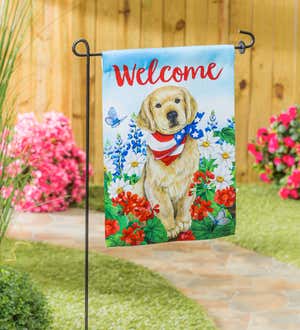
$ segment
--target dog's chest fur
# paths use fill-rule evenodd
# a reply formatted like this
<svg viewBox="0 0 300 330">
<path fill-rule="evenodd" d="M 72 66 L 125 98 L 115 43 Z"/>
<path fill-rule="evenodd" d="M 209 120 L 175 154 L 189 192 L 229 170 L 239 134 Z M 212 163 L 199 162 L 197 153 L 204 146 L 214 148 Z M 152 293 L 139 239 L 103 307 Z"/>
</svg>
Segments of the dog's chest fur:
<svg viewBox="0 0 300 330">
<path fill-rule="evenodd" d="M 189 137 L 188 137 L 183 150 L 180 156 L 169 165 L 167 166 L 161 161 L 155 160 L 153 155 L 150 149 L 148 147 L 148 157 L 146 165 L 147 180 L 148 180 L 153 184 L 158 186 L 168 191 L 168 193 L 173 200 L 176 200 L 182 197 L 186 192 L 186 187 L 190 184 L 192 177 L 193 173 L 198 169 L 199 157 L 199 152 L 197 144 L 197 141 Z"/>
</svg>

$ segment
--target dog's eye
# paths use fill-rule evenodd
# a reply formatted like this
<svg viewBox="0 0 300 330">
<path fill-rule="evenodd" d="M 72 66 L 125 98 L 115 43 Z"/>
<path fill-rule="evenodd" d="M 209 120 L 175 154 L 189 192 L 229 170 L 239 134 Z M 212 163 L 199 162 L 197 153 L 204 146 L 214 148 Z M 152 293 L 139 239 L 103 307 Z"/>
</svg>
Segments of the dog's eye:
<svg viewBox="0 0 300 330">
<path fill-rule="evenodd" d="M 176 104 L 180 103 L 180 99 L 179 98 L 175 98 L 175 103 L 178 103 Z"/>
<path fill-rule="evenodd" d="M 158 104 L 155 104 L 156 109 L 157 108 L 161 108 L 161 104 L 160 103 L 156 103 Z"/>
</svg>

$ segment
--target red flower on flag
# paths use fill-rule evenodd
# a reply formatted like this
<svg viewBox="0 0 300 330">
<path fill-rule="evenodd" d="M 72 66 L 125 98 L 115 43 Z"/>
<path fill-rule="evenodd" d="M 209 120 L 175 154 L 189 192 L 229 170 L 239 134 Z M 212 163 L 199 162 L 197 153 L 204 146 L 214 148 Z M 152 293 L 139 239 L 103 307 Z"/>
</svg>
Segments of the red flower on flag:
<svg viewBox="0 0 300 330">
<path fill-rule="evenodd" d="M 213 208 L 209 207 L 211 206 L 211 201 L 206 201 L 200 198 L 202 197 L 198 196 L 195 200 L 193 206 L 192 204 L 190 210 L 192 218 L 192 219 L 201 221 L 202 220 L 209 215 L 207 214 L 213 211 Z"/>
<path fill-rule="evenodd" d="M 192 231 L 190 230 L 187 231 L 179 233 L 178 238 L 177 236 L 177 241 L 195 240 L 195 237 Z"/>
<path fill-rule="evenodd" d="M 235 202 L 236 195 L 235 190 L 233 187 L 228 187 L 226 189 L 218 190 L 217 190 L 214 198 L 215 202 L 226 207 L 232 207 Z"/>
<path fill-rule="evenodd" d="M 126 242 L 127 244 L 132 245 L 140 245 L 144 240 L 145 235 L 144 232 L 137 223 L 133 223 L 130 227 L 123 229 L 122 234 L 121 240 Z"/>
<path fill-rule="evenodd" d="M 114 234 L 119 231 L 120 227 L 120 226 L 117 220 L 111 219 L 106 219 L 105 222 L 105 237 L 107 237 Z"/>
<path fill-rule="evenodd" d="M 112 199 L 113 204 L 116 206 L 116 205 L 120 205 L 123 209 L 123 213 L 127 215 L 128 214 L 130 213 L 134 215 L 140 222 L 146 221 L 153 218 L 155 214 L 155 213 L 159 213 L 159 207 L 160 206 L 156 205 L 152 208 L 149 201 L 144 197 L 139 197 L 138 195 L 128 191 L 129 192 L 123 192 L 119 193 L 117 197 Z"/>
</svg>

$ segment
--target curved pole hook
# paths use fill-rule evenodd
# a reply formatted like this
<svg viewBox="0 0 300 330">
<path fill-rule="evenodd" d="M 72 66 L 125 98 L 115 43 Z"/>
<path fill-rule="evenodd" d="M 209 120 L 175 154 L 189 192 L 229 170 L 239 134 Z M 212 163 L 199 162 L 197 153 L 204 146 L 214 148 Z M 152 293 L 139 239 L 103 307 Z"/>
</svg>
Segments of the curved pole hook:
<svg viewBox="0 0 300 330">
<path fill-rule="evenodd" d="M 75 41 L 72 46 L 72 51 L 76 56 L 83 57 L 100 56 L 102 56 L 102 53 L 90 53 L 90 48 L 89 44 L 87 40 L 83 38 L 82 38 Z M 80 44 L 84 44 L 86 51 L 86 53 L 82 53 L 77 51 L 77 46 Z"/>
<path fill-rule="evenodd" d="M 72 46 L 72 51 L 76 56 L 83 57 L 90 56 L 90 48 L 89 44 L 87 40 L 82 38 L 75 41 Z M 86 53 L 82 53 L 78 52 L 76 48 L 81 43 L 85 45 Z"/>
<path fill-rule="evenodd" d="M 240 54 L 244 54 L 247 48 L 250 48 L 254 46 L 255 42 L 255 38 L 254 34 L 248 31 L 243 30 L 239 30 L 239 33 L 247 35 L 251 37 L 251 39 L 250 43 L 246 45 L 244 41 L 241 40 L 235 48 L 239 50 Z"/>
</svg>

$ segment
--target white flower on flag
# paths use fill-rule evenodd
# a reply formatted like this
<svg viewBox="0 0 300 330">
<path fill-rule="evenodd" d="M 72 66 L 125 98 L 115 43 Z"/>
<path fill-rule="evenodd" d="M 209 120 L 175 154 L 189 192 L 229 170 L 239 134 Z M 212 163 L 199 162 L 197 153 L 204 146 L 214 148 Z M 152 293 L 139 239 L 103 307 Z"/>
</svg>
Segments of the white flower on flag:
<svg viewBox="0 0 300 330">
<path fill-rule="evenodd" d="M 212 132 L 208 131 L 210 132 L 204 132 L 204 136 L 197 141 L 199 141 L 198 144 L 200 153 L 200 157 L 205 156 L 203 157 L 210 158 L 215 154 L 216 147 L 217 145 L 216 143 L 219 139 L 218 137 L 214 137 Z"/>
<path fill-rule="evenodd" d="M 108 191 L 111 199 L 117 197 L 118 194 L 123 192 L 132 191 L 132 186 L 128 183 L 130 182 L 125 181 L 122 179 L 117 178 L 115 182 L 112 181 L 108 189 Z"/>
<path fill-rule="evenodd" d="M 130 151 L 126 157 L 125 161 L 124 172 L 130 176 L 136 174 L 134 175 L 140 176 L 142 172 L 142 171 L 145 161 L 146 160 L 144 155 L 142 154 L 137 154 L 131 151 Z"/>
<path fill-rule="evenodd" d="M 107 157 L 104 157 L 104 171 L 106 172 L 110 172 L 114 173 L 115 171 L 115 166 L 112 159 Z"/>
<path fill-rule="evenodd" d="M 235 159 L 235 147 L 232 145 L 224 142 L 221 146 L 220 144 L 216 154 L 216 164 L 218 164 L 218 166 L 225 166 L 229 168 L 231 168 L 233 163 Z"/>
<path fill-rule="evenodd" d="M 233 179 L 232 174 L 230 169 L 226 167 L 218 166 L 213 172 L 213 173 L 215 176 L 214 181 L 216 185 L 216 190 L 221 190 L 226 188 L 232 185 L 233 183 Z"/>
</svg>

